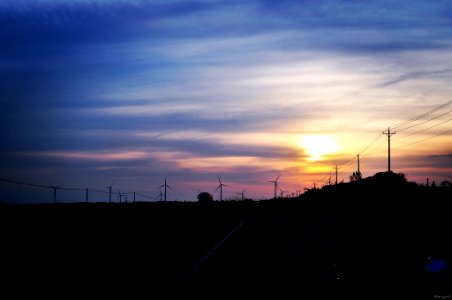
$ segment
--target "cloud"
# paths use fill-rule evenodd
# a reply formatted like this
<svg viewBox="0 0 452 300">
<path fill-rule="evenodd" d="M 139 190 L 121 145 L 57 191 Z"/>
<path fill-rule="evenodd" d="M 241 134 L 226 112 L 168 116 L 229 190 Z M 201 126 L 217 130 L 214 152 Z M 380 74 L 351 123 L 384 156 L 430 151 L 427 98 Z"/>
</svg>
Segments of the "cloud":
<svg viewBox="0 0 452 300">
<path fill-rule="evenodd" d="M 452 159 L 452 154 L 446 154 L 442 155 L 431 155 L 430 158 L 448 158 Z"/>
<path fill-rule="evenodd" d="M 450 66 L 449 68 L 439 69 L 441 70 L 425 71 L 421 71 L 411 72 L 401 75 L 394 79 L 384 82 L 379 85 L 380 87 L 384 87 L 400 83 L 409 80 L 413 80 L 427 78 L 436 76 L 447 75 L 452 73 L 452 69 Z"/>
<path fill-rule="evenodd" d="M 79 170 L 66 176 L 77 183 L 77 176 L 95 178 L 99 176 L 122 178 L 135 189 L 138 174 L 159 180 L 163 173 L 171 173 L 181 185 L 184 180 L 216 181 L 216 173 L 224 173 L 231 181 L 251 183 L 284 171 L 288 184 L 293 185 L 303 175 L 318 176 L 344 157 L 352 156 L 369 143 L 373 136 L 386 128 L 426 111 L 452 93 L 451 67 L 443 62 L 451 61 L 452 31 L 450 26 L 451 6 L 447 1 L 379 1 L 356 3 L 348 1 L 190 1 L 48 0 L 44 1 L 0 1 L 0 131 L 2 159 L 0 173 L 10 172 L 27 177 L 31 174 L 62 174 L 64 170 Z M 305 155 L 296 142 L 302 134 L 333 134 L 343 146 L 343 152 L 312 165 L 306 165 Z M 384 164 L 383 152 L 372 166 L 373 170 Z M 448 140 L 430 143 L 442 151 Z M 17 155 L 24 152 L 37 154 L 33 157 Z M 33 172 L 25 172 L 27 165 L 33 168 Z M 409 163 L 426 159 L 419 156 Z M 256 189 L 266 187 L 256 183 Z"/>
</svg>

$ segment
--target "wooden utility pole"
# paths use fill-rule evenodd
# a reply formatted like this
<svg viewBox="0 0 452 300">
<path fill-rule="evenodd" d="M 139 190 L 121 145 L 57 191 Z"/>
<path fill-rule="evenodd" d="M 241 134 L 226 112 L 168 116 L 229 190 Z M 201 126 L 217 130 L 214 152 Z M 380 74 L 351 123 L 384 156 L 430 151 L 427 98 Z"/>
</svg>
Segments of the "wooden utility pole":
<svg viewBox="0 0 452 300">
<path fill-rule="evenodd" d="M 392 171 L 391 170 L 390 152 L 390 139 L 392 135 L 396 134 L 396 132 L 391 132 L 389 127 L 388 126 L 388 130 L 383 132 L 383 134 L 387 135 L 388 139 L 388 172 Z"/>
<path fill-rule="evenodd" d="M 337 186 L 338 180 L 338 168 L 336 164 L 335 169 L 335 183 Z"/>
<path fill-rule="evenodd" d="M 358 153 L 357 158 L 357 170 L 358 174 L 362 173 L 360 171 L 360 156 Z"/>
</svg>

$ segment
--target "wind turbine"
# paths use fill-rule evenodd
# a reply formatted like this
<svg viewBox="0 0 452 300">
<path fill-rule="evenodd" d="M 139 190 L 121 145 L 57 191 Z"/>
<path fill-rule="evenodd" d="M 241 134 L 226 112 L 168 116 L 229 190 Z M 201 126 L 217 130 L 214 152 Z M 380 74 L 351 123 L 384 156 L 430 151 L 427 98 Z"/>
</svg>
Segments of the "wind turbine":
<svg viewBox="0 0 452 300">
<path fill-rule="evenodd" d="M 48 185 L 51 186 L 49 187 L 53 189 L 53 195 L 54 203 L 58 202 L 56 200 L 56 191 L 62 187 L 63 185 L 56 186 L 52 185 Z"/>
<path fill-rule="evenodd" d="M 111 198 L 112 190 L 111 190 L 116 181 L 116 179 L 109 187 L 108 185 L 109 193 L 109 203 L 111 203 Z"/>
<path fill-rule="evenodd" d="M 222 198 L 223 186 L 229 186 L 227 185 L 222 183 L 220 177 L 218 177 L 219 183 L 219 185 L 216 190 L 220 189 L 220 201 L 222 201 Z"/>
<path fill-rule="evenodd" d="M 119 203 L 123 202 L 122 201 L 122 198 L 123 194 L 121 193 L 119 189 L 118 190 L 118 195 L 117 199 L 119 196 Z"/>
<path fill-rule="evenodd" d="M 160 198 L 160 201 L 162 201 L 163 194 L 161 189 L 162 187 L 161 185 L 159 188 L 159 194 L 153 199 L 156 200 L 154 199 Z"/>
<path fill-rule="evenodd" d="M 124 194 L 123 192 L 122 194 L 118 188 L 118 195 L 117 199 L 119 196 L 119 202 L 122 203 L 122 198 L 124 197 L 125 201 L 126 203 L 128 199 L 127 194 L 127 193 Z"/>
<path fill-rule="evenodd" d="M 160 188 L 164 187 L 164 200 L 166 203 L 167 199 L 167 188 L 172 189 L 167 183 L 167 177 L 166 175 L 164 184 L 160 186 Z"/>
<path fill-rule="evenodd" d="M 244 194 L 246 190 L 245 188 L 242 192 L 237 192 L 237 194 L 241 195 L 241 200 L 244 201 Z"/>
<path fill-rule="evenodd" d="M 280 193 L 280 197 L 283 198 L 284 198 L 284 193 L 288 192 L 283 190 L 279 187 Z"/>
<path fill-rule="evenodd" d="M 279 175 L 275 180 L 269 181 L 268 182 L 274 183 L 274 200 L 275 198 L 276 200 L 277 194 L 278 183 L 277 182 L 281 175 Z"/>
</svg>

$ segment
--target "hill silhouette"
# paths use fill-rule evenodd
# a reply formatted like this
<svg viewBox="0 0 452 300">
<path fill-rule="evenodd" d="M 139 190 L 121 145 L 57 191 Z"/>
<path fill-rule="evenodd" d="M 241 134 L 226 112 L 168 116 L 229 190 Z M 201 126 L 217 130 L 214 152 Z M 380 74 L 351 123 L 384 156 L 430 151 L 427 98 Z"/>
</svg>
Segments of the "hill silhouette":
<svg viewBox="0 0 452 300">
<path fill-rule="evenodd" d="M 308 298 L 313 299 L 326 299 L 356 296 L 357 288 L 366 290 L 365 299 L 396 297 L 429 299 L 450 294 L 452 251 L 449 241 L 452 225 L 448 203 L 452 197 L 452 188 L 422 186 L 407 181 L 403 174 L 383 172 L 370 177 L 317 189 L 308 190 L 298 198 L 254 202 L 246 201 L 195 203 L 172 202 L 105 204 L 97 203 L 11 206 L 3 205 L 0 210 L 4 235 L 4 270 L 7 280 L 5 286 L 33 286 L 35 295 L 61 295 L 122 296 L 130 298 L 147 297 L 154 299 L 197 299 L 274 297 L 280 299 Z M 24 289 L 14 289 L 14 295 L 20 296 Z"/>
</svg>

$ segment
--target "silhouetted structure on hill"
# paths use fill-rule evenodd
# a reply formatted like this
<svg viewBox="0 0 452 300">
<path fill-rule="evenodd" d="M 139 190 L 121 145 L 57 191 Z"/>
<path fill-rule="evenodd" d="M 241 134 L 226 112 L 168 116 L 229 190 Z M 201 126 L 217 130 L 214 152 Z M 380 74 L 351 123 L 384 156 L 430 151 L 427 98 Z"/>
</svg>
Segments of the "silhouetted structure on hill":
<svg viewBox="0 0 452 300">
<path fill-rule="evenodd" d="M 109 205 L 102 203 L 53 204 L 22 206 L 0 205 L 0 220 L 15 226 L 4 226 L 5 261 L 6 287 L 16 283 L 27 285 L 34 283 L 41 288 L 33 291 L 39 296 L 48 294 L 56 286 L 64 286 L 65 290 L 78 292 L 82 297 L 94 289 L 99 295 L 133 297 L 145 295 L 153 299 L 207 299 L 226 298 L 257 299 L 261 298 L 290 299 L 331 299 L 355 297 L 357 283 L 364 290 L 366 299 L 385 299 L 389 297 L 404 299 L 432 299 L 436 296 L 451 294 L 452 270 L 452 247 L 449 240 L 452 226 L 449 205 L 452 194 L 452 186 L 426 186 L 407 181 L 404 174 L 383 172 L 363 179 L 309 190 L 298 198 L 256 201 L 214 201 L 211 193 L 199 192 L 197 201 L 206 205 L 190 202 L 143 202 Z M 85 284 L 80 284 L 76 270 L 86 274 Z M 40 271 L 45 269 L 52 271 L 44 277 Z M 106 231 L 105 226 L 119 228 L 115 230 Z M 124 276 L 124 274 L 146 274 L 143 276 Z M 63 236 L 58 228 L 66 229 Z M 13 291 L 20 296 L 20 288 Z M 119 283 L 111 278 L 122 278 Z"/>
<path fill-rule="evenodd" d="M 207 192 L 202 192 L 198 194 L 197 198 L 199 203 L 208 203 L 213 202 L 213 195 Z"/>
</svg>

